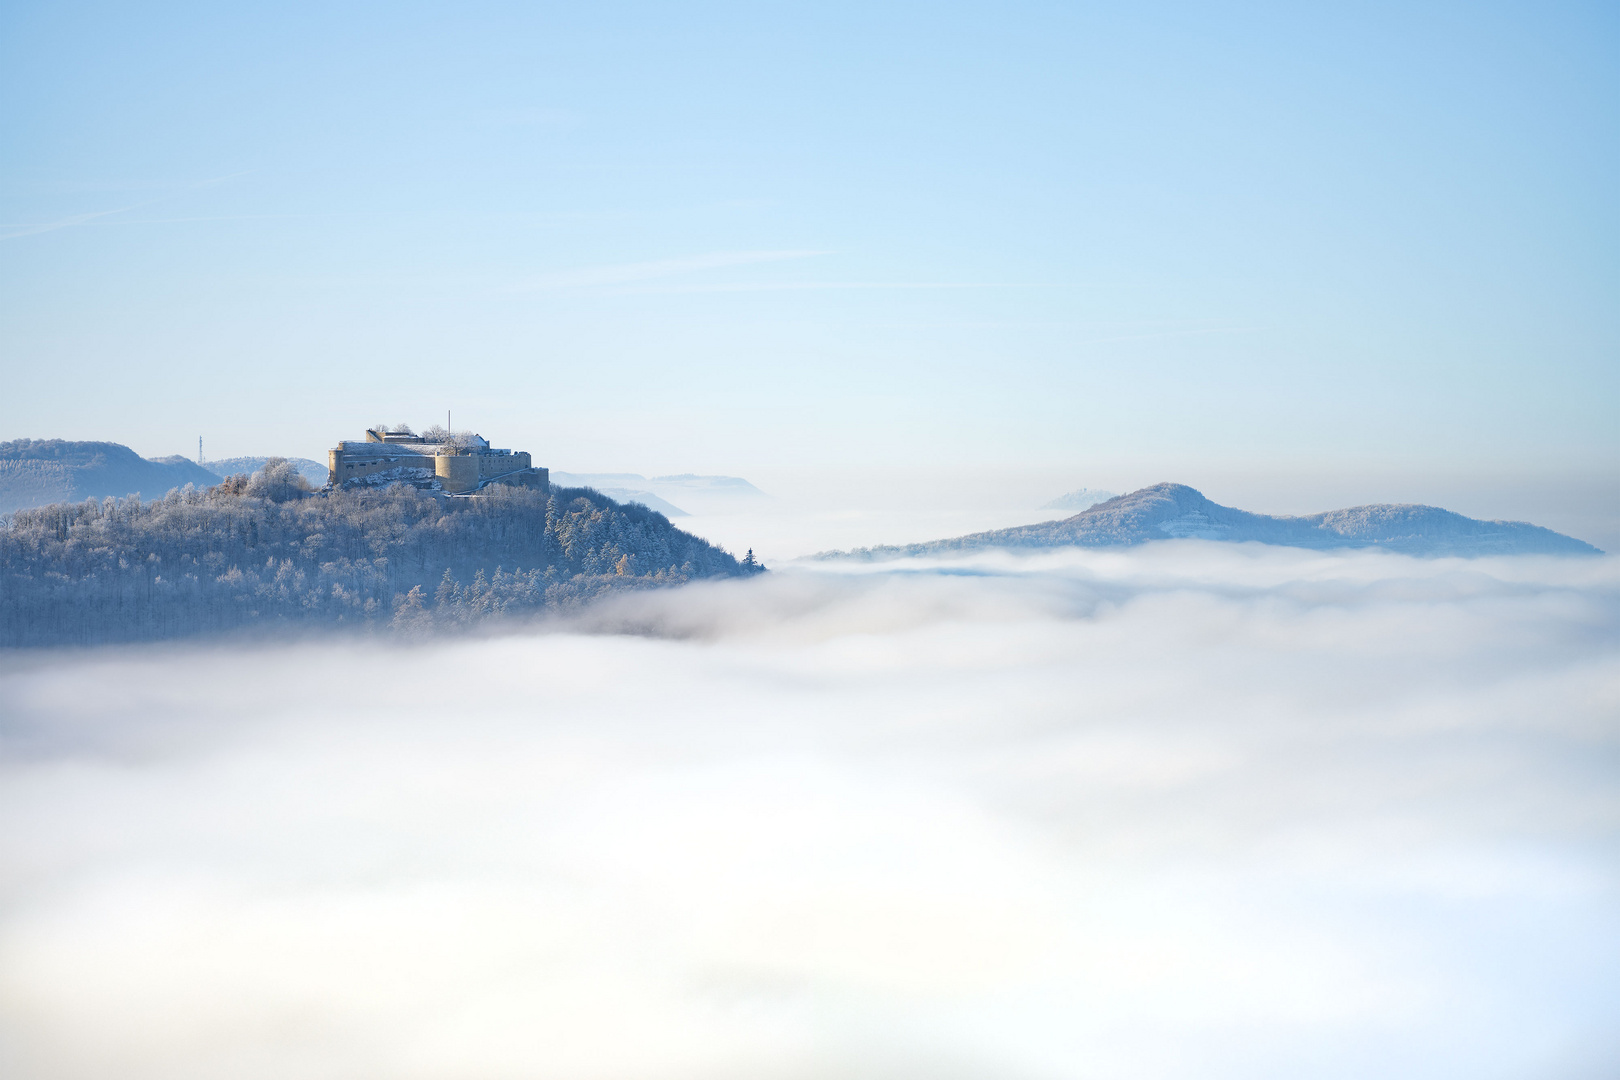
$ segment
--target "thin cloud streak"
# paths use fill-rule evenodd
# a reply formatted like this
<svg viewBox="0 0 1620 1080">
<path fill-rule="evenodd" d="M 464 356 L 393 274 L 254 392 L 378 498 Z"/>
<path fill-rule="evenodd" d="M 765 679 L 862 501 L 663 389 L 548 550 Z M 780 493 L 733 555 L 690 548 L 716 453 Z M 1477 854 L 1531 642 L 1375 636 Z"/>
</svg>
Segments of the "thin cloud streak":
<svg viewBox="0 0 1620 1080">
<path fill-rule="evenodd" d="M 188 185 L 188 189 L 198 189 L 213 186 L 256 173 L 257 169 L 249 169 L 209 178 Z"/>
<path fill-rule="evenodd" d="M 673 286 L 633 291 L 642 292 L 692 293 L 757 292 L 833 290 L 913 290 L 1082 288 L 1087 287 L 1062 283 L 1018 282 L 893 282 L 867 281 L 855 282 L 812 281 L 808 282 L 780 282 L 726 283 L 707 285 Z"/>
<path fill-rule="evenodd" d="M 522 107 L 518 108 L 485 110 L 472 114 L 474 122 L 482 126 L 505 127 L 539 127 L 561 129 L 573 129 L 581 126 L 584 121 L 583 115 L 573 110 L 542 107 Z"/>
<path fill-rule="evenodd" d="M 728 267 L 795 260 L 830 254 L 821 250 L 763 250 L 751 251 L 717 252 L 687 257 L 581 268 L 532 277 L 514 287 L 514 291 L 539 291 L 606 286 Z"/>
<path fill-rule="evenodd" d="M 83 220 L 66 220 L 41 226 L 10 226 L 0 225 L 0 229 L 20 228 L 25 230 L 0 236 L 0 240 L 36 234 L 66 227 L 87 227 L 98 228 L 120 226 L 208 222 L 264 220 L 292 220 L 313 217 L 306 214 L 259 214 L 205 215 L 162 218 L 133 218 L 114 220 L 87 220 L 104 215 L 80 215 Z M 107 214 L 124 213 L 139 207 L 133 207 L 124 210 L 104 212 Z"/>
<path fill-rule="evenodd" d="M 109 222 L 101 219 L 158 204 L 176 197 L 176 195 L 166 195 L 144 200 L 123 208 L 76 215 L 51 222 L 37 223 L 0 224 L 0 233 L 0 240 L 7 240 L 92 224 L 142 224 L 205 220 L 244 220 L 262 217 L 279 217 L 287 215 L 234 215 L 218 217 L 189 217 L 121 222 Z M 243 170 L 234 173 L 208 178 L 183 185 L 178 188 L 179 192 L 192 191 L 219 185 L 252 174 L 258 170 Z"/>
<path fill-rule="evenodd" d="M 133 225 L 252 220 L 293 220 L 313 218 L 319 216 L 310 214 L 232 214 L 228 215 L 204 215 L 161 218 L 141 218 L 95 223 L 99 225 Z"/>
<path fill-rule="evenodd" d="M 1209 335 L 1255 333 L 1263 329 L 1258 327 L 1216 327 L 1212 328 L 1189 329 L 1094 338 L 1075 343 L 1079 345 L 1086 345 Z"/>
<path fill-rule="evenodd" d="M 133 206 L 111 210 L 94 212 L 77 215 L 51 222 L 40 223 L 0 224 L 0 230 L 13 230 L 0 233 L 0 240 L 15 239 L 83 225 L 104 217 L 128 212 L 139 207 Z"/>
</svg>

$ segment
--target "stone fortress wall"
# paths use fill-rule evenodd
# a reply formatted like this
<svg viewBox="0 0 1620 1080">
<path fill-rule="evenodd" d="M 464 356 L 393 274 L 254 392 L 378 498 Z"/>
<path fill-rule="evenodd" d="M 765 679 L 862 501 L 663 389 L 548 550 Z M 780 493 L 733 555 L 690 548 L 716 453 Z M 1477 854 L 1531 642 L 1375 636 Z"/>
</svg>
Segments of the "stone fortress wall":
<svg viewBox="0 0 1620 1080">
<path fill-rule="evenodd" d="M 452 495 L 470 494 L 493 482 L 545 489 L 549 486 L 548 470 L 533 468 L 529 452 L 490 448 L 488 441 L 476 436 L 471 447 L 427 441 L 413 434 L 368 429 L 366 441 L 345 441 L 329 451 L 329 487 L 337 488 L 380 474 L 393 474 L 403 482 L 438 481 L 437 488 Z"/>
</svg>

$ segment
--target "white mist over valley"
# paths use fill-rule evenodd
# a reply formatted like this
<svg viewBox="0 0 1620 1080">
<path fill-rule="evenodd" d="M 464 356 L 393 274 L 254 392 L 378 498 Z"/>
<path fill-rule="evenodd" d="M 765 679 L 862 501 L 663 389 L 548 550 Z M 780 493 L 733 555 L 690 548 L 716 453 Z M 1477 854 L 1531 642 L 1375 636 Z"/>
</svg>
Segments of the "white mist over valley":
<svg viewBox="0 0 1620 1080">
<path fill-rule="evenodd" d="M 1620 1061 L 1620 4 L 708 4 L 20 3 L 0 8 L 0 1080 L 1616 1080 Z"/>
<path fill-rule="evenodd" d="M 1135 547 L 858 565 L 787 565 L 762 576 L 618 596 L 505 636 L 451 635 L 412 645 L 341 636 L 276 646 L 202 644 L 12 653 L 0 661 L 0 881 L 0 1072 L 27 1077 L 895 1077 L 1599 1077 L 1620 1059 L 1607 1004 L 1620 994 L 1616 744 L 1620 578 L 1614 558 L 1415 559 L 1380 551 L 1320 552 L 1185 540 Z"/>
</svg>

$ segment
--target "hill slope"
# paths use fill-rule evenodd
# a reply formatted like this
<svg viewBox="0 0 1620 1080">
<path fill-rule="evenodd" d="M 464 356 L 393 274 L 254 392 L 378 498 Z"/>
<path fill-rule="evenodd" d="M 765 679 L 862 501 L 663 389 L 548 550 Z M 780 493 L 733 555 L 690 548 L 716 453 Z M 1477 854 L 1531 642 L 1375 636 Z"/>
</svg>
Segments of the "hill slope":
<svg viewBox="0 0 1620 1080">
<path fill-rule="evenodd" d="M 442 500 L 409 489 L 313 494 L 302 488 L 290 466 L 280 462 L 279 471 L 234 478 L 207 490 L 175 491 L 153 503 L 132 499 L 64 504 L 20 511 L 0 534 L 0 646 L 75 644 L 159 639 L 250 628 L 337 627 L 447 631 L 507 616 L 572 605 L 612 590 L 679 584 L 693 578 L 739 576 L 755 572 L 722 549 L 676 528 L 660 514 L 582 489 L 505 489 L 473 499 Z"/>
<path fill-rule="evenodd" d="M 0 513 L 49 504 L 139 493 L 150 498 L 190 483 L 203 488 L 217 483 L 220 478 L 185 458 L 145 459 L 124 445 L 107 442 L 20 439 L 0 443 Z"/>
<path fill-rule="evenodd" d="M 1297 517 L 1278 517 L 1251 513 L 1212 502 L 1190 486 L 1162 483 L 1102 502 L 1066 519 L 912 545 L 878 547 L 846 553 L 825 553 L 821 558 L 885 559 L 983 549 L 1129 545 L 1172 538 L 1192 538 L 1238 542 L 1248 541 L 1307 548 L 1378 547 L 1413 555 L 1601 554 L 1594 546 L 1544 528 L 1522 522 L 1482 521 L 1434 507 L 1406 504 L 1377 504 Z"/>
</svg>

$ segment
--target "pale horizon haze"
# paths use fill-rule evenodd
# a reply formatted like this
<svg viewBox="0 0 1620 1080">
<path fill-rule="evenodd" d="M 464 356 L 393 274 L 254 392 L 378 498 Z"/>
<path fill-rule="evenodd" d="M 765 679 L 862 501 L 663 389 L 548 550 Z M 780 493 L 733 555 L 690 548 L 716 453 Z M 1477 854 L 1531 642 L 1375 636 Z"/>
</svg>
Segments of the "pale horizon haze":
<svg viewBox="0 0 1620 1080">
<path fill-rule="evenodd" d="M 1276 511 L 1327 509 L 1328 487 L 1363 500 L 1465 501 L 1465 512 L 1510 517 L 1560 477 L 1591 520 L 1613 521 L 1620 461 L 1617 425 L 1617 14 L 1610 5 L 1374 5 L 1312 13 L 1285 6 L 752 6 L 382 5 L 239 7 L 8 4 L 4 12 L 0 176 L 3 361 L 0 438 L 113 439 L 148 456 L 278 454 L 314 456 L 376 420 L 463 424 L 569 471 L 719 472 L 764 478 L 820 469 L 1040 475 L 1074 486 L 1248 477 L 1210 492 Z"/>
</svg>

